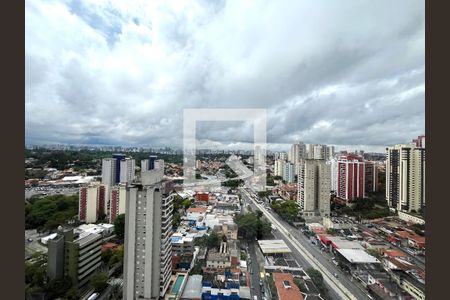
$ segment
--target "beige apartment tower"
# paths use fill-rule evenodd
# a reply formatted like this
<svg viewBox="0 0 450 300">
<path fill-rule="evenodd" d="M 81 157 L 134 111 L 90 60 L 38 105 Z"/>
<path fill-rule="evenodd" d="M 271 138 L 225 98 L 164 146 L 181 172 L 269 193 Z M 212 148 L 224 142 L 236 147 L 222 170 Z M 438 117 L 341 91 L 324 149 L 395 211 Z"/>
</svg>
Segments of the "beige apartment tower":
<svg viewBox="0 0 450 300">
<path fill-rule="evenodd" d="M 330 213 L 330 200 L 331 178 L 331 167 L 322 159 L 307 159 L 300 162 L 299 167 L 298 190 L 298 199 L 301 210 L 305 219 L 310 220 L 314 219 L 319 220 L 324 217 L 329 217 Z"/>
<path fill-rule="evenodd" d="M 416 212 L 425 207 L 425 148 L 420 148 L 413 144 L 406 145 L 397 145 L 386 148 L 386 199 L 390 208 L 395 211 L 410 212 L 414 211 Z"/>
<path fill-rule="evenodd" d="M 172 269 L 171 264 L 172 249 L 171 245 L 173 197 L 169 195 L 170 190 L 162 180 L 164 170 L 158 169 L 141 172 L 141 182 L 134 182 L 126 187 L 125 245 L 124 262 L 124 280 L 123 299 L 128 300 L 142 299 L 149 300 L 163 299 L 169 286 Z"/>
</svg>

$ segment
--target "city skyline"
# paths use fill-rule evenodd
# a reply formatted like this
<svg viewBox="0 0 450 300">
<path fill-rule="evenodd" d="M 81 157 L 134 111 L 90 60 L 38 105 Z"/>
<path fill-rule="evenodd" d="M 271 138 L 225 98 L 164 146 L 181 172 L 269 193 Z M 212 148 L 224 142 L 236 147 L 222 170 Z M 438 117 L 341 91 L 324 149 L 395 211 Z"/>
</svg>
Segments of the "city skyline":
<svg viewBox="0 0 450 300">
<path fill-rule="evenodd" d="M 289 145 L 298 141 L 334 145 L 341 149 L 384 152 L 386 146 L 408 142 L 424 132 L 424 3 L 419 1 L 395 2 L 322 4 L 307 2 L 268 3 L 259 0 L 242 8 L 234 1 L 211 3 L 200 1 L 184 2 L 181 7 L 170 3 L 136 4 L 132 6 L 107 1 L 103 2 L 26 1 L 25 86 L 26 144 L 83 144 L 168 146 L 178 148 L 182 145 L 182 113 L 184 108 L 266 108 L 268 120 L 267 142 L 271 145 Z M 251 140 L 251 125 L 240 122 L 224 123 L 200 125 L 199 143 L 216 145 L 222 148 L 245 147 Z"/>
</svg>

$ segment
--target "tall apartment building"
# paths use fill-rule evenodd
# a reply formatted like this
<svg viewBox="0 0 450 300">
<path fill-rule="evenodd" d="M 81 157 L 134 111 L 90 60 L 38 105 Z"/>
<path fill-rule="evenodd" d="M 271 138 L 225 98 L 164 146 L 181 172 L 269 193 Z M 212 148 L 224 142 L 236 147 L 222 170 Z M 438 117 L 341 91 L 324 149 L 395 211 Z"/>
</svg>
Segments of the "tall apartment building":
<svg viewBox="0 0 450 300">
<path fill-rule="evenodd" d="M 295 165 L 299 163 L 301 159 L 307 158 L 306 157 L 306 147 L 304 143 L 300 142 L 292 145 L 288 154 L 288 161 Z"/>
<path fill-rule="evenodd" d="M 131 182 L 135 177 L 135 160 L 131 158 L 127 158 L 124 154 L 114 154 L 112 158 L 106 158 L 102 159 L 102 183 L 108 186 L 112 186 L 121 183 Z"/>
<path fill-rule="evenodd" d="M 418 148 L 413 144 L 408 145 L 397 145 L 386 148 L 386 197 L 389 207 L 394 210 L 406 212 L 417 211 L 425 206 L 425 148 Z"/>
<path fill-rule="evenodd" d="M 412 142 L 417 146 L 415 147 L 421 148 L 425 148 L 425 135 L 420 135 L 416 138 L 418 139 L 413 139 Z"/>
<path fill-rule="evenodd" d="M 333 158 L 326 163 L 330 165 L 331 175 L 331 191 L 335 192 L 337 191 L 337 187 L 338 169 L 338 160 L 335 158 Z"/>
<path fill-rule="evenodd" d="M 127 183 L 132 182 L 135 178 L 135 160 L 131 158 L 126 158 L 120 161 L 120 183 Z"/>
<path fill-rule="evenodd" d="M 326 148 L 326 154 L 325 159 L 328 160 L 332 160 L 334 158 L 335 152 L 335 146 L 326 146 L 327 150 Z"/>
<path fill-rule="evenodd" d="M 157 156 L 153 155 L 152 155 L 147 159 L 141 160 L 141 170 L 144 171 L 144 170 L 146 171 L 155 169 L 155 163 L 157 159 Z"/>
<path fill-rule="evenodd" d="M 337 177 L 336 196 L 340 198 L 348 201 L 352 201 L 356 198 L 362 198 L 366 197 L 365 188 L 365 164 L 364 159 L 360 156 L 356 154 L 351 153 L 349 154 L 340 156 L 337 162 Z"/>
<path fill-rule="evenodd" d="M 105 202 L 106 198 L 106 192 L 105 185 L 98 183 L 92 183 L 87 185 L 81 186 L 79 190 L 79 220 L 83 222 L 90 223 L 95 223 L 99 219 L 104 217 L 107 213 Z"/>
<path fill-rule="evenodd" d="M 102 238 L 100 234 L 92 233 L 86 233 L 78 234 L 74 233 L 73 229 L 67 230 L 60 227 L 56 237 L 48 241 L 48 255 L 47 274 L 52 279 L 61 279 L 65 276 L 71 279 L 73 285 L 79 288 L 86 286 L 92 276 L 101 264 L 101 248 Z"/>
<path fill-rule="evenodd" d="M 116 169 L 116 160 L 112 158 L 103 158 L 102 161 L 102 183 L 106 186 L 111 186 L 115 184 L 116 183 L 115 179 Z"/>
<path fill-rule="evenodd" d="M 295 179 L 295 171 L 294 164 L 290 162 L 286 162 L 284 165 L 283 170 L 283 180 L 287 182 L 288 183 L 293 183 Z"/>
<path fill-rule="evenodd" d="M 172 212 L 173 206 L 172 195 L 167 195 L 170 191 L 162 180 L 164 170 L 158 169 L 141 172 L 141 182 L 128 185 L 126 189 L 126 196 L 127 200 L 126 209 L 125 236 L 124 281 L 123 299 L 129 300 L 136 299 L 158 299 L 164 296 L 169 286 L 171 273 L 171 252 Z"/>
<path fill-rule="evenodd" d="M 325 159 L 325 152 L 326 146 L 324 145 L 314 145 L 313 148 L 313 159 Z"/>
<path fill-rule="evenodd" d="M 109 213 L 109 217 L 110 223 L 114 223 L 115 220 L 119 214 L 124 214 L 126 210 L 126 184 L 120 184 L 111 188 L 110 202 Z"/>
<path fill-rule="evenodd" d="M 283 177 L 284 173 L 283 175 L 284 166 L 286 162 L 285 161 L 281 159 L 276 159 L 274 165 L 274 174 L 275 176 L 279 176 Z"/>
<path fill-rule="evenodd" d="M 299 170 L 300 171 L 298 181 L 298 199 L 301 210 L 305 219 L 317 219 L 323 217 L 329 217 L 330 213 L 330 204 L 331 172 L 330 164 L 326 164 L 325 160 L 320 160 L 306 159 L 301 164 Z"/>
<path fill-rule="evenodd" d="M 114 184 L 116 184 L 120 183 L 121 177 L 120 178 L 121 172 L 121 161 L 125 160 L 126 158 L 127 157 L 123 154 L 116 153 L 118 154 L 113 154 L 113 158 L 115 167 L 115 171 L 113 175 L 114 179 Z"/>
<path fill-rule="evenodd" d="M 379 186 L 378 177 L 378 170 L 377 166 L 374 162 L 366 161 L 365 162 L 365 194 L 367 197 L 369 193 L 372 192 L 378 191 L 378 184 Z"/>
</svg>

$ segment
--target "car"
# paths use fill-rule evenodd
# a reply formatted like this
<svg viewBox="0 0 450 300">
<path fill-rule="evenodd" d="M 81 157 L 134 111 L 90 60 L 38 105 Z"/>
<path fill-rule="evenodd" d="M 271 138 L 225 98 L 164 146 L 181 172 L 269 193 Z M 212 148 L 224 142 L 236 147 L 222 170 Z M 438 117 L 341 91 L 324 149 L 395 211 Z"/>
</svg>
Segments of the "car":
<svg viewBox="0 0 450 300">
<path fill-rule="evenodd" d="M 33 239 L 29 238 L 26 240 L 29 242 L 33 242 Z"/>
<path fill-rule="evenodd" d="M 337 273 L 332 274 L 334 275 L 334 277 L 338 278 L 339 277 Z"/>
</svg>

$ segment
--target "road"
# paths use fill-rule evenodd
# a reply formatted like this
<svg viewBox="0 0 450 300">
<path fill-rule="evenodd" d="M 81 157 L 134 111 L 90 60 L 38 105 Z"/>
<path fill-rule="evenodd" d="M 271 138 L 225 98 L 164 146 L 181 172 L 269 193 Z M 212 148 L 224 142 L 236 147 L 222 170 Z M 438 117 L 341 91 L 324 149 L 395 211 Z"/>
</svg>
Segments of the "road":
<svg viewBox="0 0 450 300">
<path fill-rule="evenodd" d="M 367 294 L 364 290 L 350 280 L 350 279 L 343 275 L 338 279 L 333 276 L 332 272 L 338 273 L 335 265 L 326 259 L 328 258 L 318 249 L 313 247 L 307 238 L 296 229 L 288 225 L 270 212 L 261 205 L 255 202 L 244 189 L 241 189 L 242 195 L 256 207 L 263 212 L 267 219 L 277 226 L 279 234 L 292 246 L 291 250 L 295 249 L 299 256 L 303 257 L 302 261 L 306 266 L 305 262 L 321 272 L 324 278 L 325 283 L 337 294 L 339 299 L 368 299 Z"/>
<path fill-rule="evenodd" d="M 251 270 L 251 292 L 252 300 L 254 295 L 255 295 L 259 298 L 257 299 L 262 299 L 262 296 L 260 287 L 259 283 L 260 277 L 260 270 L 257 258 L 255 242 L 253 241 L 249 241 L 248 244 L 248 252 L 251 260 L 248 266 L 249 270 Z"/>
</svg>

